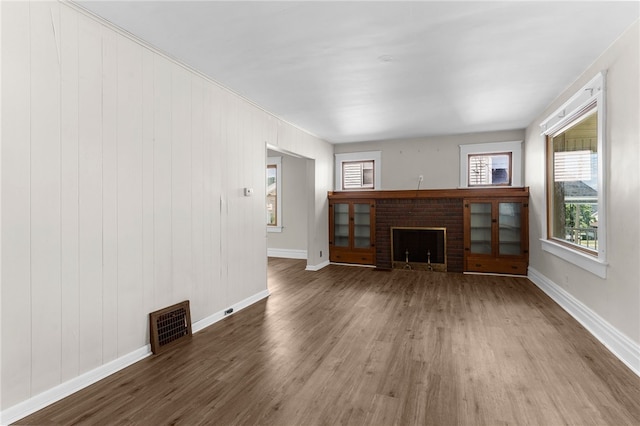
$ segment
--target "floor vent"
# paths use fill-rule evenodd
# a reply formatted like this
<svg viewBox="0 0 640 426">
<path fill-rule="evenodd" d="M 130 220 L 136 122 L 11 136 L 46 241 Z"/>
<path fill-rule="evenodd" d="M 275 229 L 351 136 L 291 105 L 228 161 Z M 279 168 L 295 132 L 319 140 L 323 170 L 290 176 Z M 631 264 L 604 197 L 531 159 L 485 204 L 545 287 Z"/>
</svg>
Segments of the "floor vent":
<svg viewBox="0 0 640 426">
<path fill-rule="evenodd" d="M 192 333 L 190 314 L 189 302 L 188 300 L 151 313 L 149 314 L 150 322 L 150 336 L 152 353 L 156 354 L 175 344 L 180 342 L 185 338 L 191 337 Z"/>
</svg>

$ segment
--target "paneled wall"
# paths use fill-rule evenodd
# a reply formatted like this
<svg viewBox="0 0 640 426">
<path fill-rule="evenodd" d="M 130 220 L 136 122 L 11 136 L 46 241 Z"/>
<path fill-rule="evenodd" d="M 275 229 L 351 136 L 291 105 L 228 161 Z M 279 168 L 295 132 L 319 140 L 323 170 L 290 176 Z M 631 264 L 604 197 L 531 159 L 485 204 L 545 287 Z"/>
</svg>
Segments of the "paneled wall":
<svg viewBox="0 0 640 426">
<path fill-rule="evenodd" d="M 326 192 L 331 189 L 332 146 L 283 122 L 187 68 L 176 63 L 68 5 L 55 2 L 2 2 L 2 259 L 2 410 L 147 345 L 147 314 L 151 311 L 190 298 L 194 322 L 266 290 L 266 237 L 263 196 L 243 197 L 243 187 L 264 188 L 265 144 L 280 145 L 315 160 L 314 191 L 325 196 L 309 207 L 311 246 L 326 250 Z"/>
</svg>

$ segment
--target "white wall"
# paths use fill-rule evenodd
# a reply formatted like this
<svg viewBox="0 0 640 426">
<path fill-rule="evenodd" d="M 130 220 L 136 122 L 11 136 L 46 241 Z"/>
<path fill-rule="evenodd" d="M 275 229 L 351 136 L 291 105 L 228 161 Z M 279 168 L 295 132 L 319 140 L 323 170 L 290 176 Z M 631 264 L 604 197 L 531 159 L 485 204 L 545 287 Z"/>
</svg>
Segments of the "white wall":
<svg viewBox="0 0 640 426">
<path fill-rule="evenodd" d="M 266 291 L 266 241 L 264 197 L 243 197 L 243 187 L 264 188 L 265 142 L 314 158 L 309 225 L 310 245 L 327 251 L 326 191 L 331 188 L 332 146 L 270 115 L 191 70 L 176 63 L 68 5 L 55 2 L 2 2 L 2 78 L 1 239 L 2 411 L 148 345 L 147 313 L 184 299 L 191 299 L 193 321 L 200 321 L 236 303 Z M 313 265 L 323 262 L 316 256 Z"/>
<path fill-rule="evenodd" d="M 425 180 L 420 184 L 420 189 L 444 189 L 457 188 L 459 184 L 459 145 L 464 144 L 495 142 L 518 141 L 524 140 L 524 130 L 519 130 L 507 131 L 445 136 L 438 136 L 415 139 L 356 143 L 335 145 L 335 153 L 343 153 L 373 151 L 382 151 L 382 190 L 397 190 L 416 189 L 418 184 L 418 178 L 421 174 Z"/>
<path fill-rule="evenodd" d="M 277 143 L 273 146 L 279 151 L 293 153 L 308 159 L 307 166 L 306 192 L 307 196 L 307 270 L 316 270 L 328 264 L 328 203 L 327 194 L 333 187 L 333 145 L 326 143 L 319 143 L 317 138 L 294 127 L 281 123 L 278 128 L 278 134 Z"/>
<path fill-rule="evenodd" d="M 530 186 L 531 198 L 529 211 L 530 225 L 530 266 L 539 278 L 572 300 L 588 316 L 594 314 L 594 322 L 602 321 L 604 329 L 611 325 L 614 334 L 620 332 L 621 352 L 626 345 L 629 349 L 628 364 L 636 363 L 635 368 L 640 373 L 640 361 L 638 349 L 640 345 L 640 240 L 640 145 L 639 140 L 640 130 L 639 43 L 640 37 L 637 23 L 615 43 L 540 115 L 527 129 L 525 147 L 525 184 Z M 606 137 L 607 151 L 605 183 L 607 198 L 607 236 L 608 258 L 607 279 L 602 279 L 578 267 L 542 250 L 539 239 L 543 236 L 545 209 L 545 140 L 540 134 L 539 124 L 601 70 L 608 70 L 606 81 Z M 631 344 L 625 344 L 625 335 Z"/>
<path fill-rule="evenodd" d="M 276 252 L 283 255 L 288 252 L 297 253 L 306 253 L 308 244 L 307 239 L 307 222 L 308 218 L 307 205 L 307 162 L 310 160 L 268 150 L 267 156 L 272 157 L 282 157 L 281 169 L 282 185 L 282 194 L 278 195 L 282 197 L 282 209 L 283 227 L 282 232 L 268 232 L 267 246 L 270 252 Z"/>
</svg>

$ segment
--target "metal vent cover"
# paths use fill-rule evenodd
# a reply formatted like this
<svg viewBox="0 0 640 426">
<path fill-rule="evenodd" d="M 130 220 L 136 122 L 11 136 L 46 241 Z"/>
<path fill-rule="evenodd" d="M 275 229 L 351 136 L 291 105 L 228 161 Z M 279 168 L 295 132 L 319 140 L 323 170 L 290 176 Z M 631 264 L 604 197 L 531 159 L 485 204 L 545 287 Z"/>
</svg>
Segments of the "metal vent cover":
<svg viewBox="0 0 640 426">
<path fill-rule="evenodd" d="M 149 314 L 150 322 L 150 340 L 152 352 L 156 354 L 175 344 L 179 343 L 186 338 L 191 338 L 192 332 L 189 301 L 187 300 L 176 304 L 156 311 Z"/>
</svg>

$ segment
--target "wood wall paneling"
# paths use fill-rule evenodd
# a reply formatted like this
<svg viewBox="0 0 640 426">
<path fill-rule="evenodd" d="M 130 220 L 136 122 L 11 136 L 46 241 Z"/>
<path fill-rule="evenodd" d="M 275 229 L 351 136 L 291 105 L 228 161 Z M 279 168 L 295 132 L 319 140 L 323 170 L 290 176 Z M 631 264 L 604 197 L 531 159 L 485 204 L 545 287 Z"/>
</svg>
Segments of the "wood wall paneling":
<svg viewBox="0 0 640 426">
<path fill-rule="evenodd" d="M 190 208 L 191 218 L 191 251 L 192 255 L 190 268 L 194 290 L 191 305 L 191 317 L 194 322 L 206 317 L 206 310 L 203 306 L 206 302 L 206 288 L 203 281 L 204 275 L 204 219 L 205 215 L 204 204 L 204 183 L 205 179 L 203 147 L 204 123 L 204 83 L 199 77 L 194 77 L 191 81 L 191 176 L 191 204 Z"/>
<path fill-rule="evenodd" d="M 122 356 L 139 348 L 146 335 L 146 314 L 139 309 L 143 304 L 143 157 L 142 110 L 143 106 L 142 63 L 142 48 L 123 36 L 118 36 L 117 41 L 117 210 L 117 329 L 118 341 L 117 350 L 118 356 Z"/>
<path fill-rule="evenodd" d="M 237 212 L 234 216 L 235 228 L 241 237 L 240 244 L 234 246 L 233 271 L 239 276 L 235 279 L 240 284 L 233 295 L 233 300 L 242 300 L 266 289 L 266 246 L 265 203 L 264 199 L 266 155 L 264 136 L 267 122 L 262 112 L 256 107 L 245 102 L 238 102 L 238 142 L 241 148 L 235 156 L 239 170 L 237 192 Z M 243 191 L 244 186 L 253 188 L 254 192 L 252 196 L 246 197 Z M 247 257 L 252 260 L 251 268 L 247 268 L 246 261 Z M 258 163 L 262 167 L 254 167 Z"/>
<path fill-rule="evenodd" d="M 142 312 L 146 314 L 158 310 L 155 304 L 154 257 L 154 157 L 154 58 L 150 51 L 143 49 L 142 54 L 142 150 L 143 154 L 142 163 L 142 252 L 143 308 Z M 149 329 L 145 326 L 145 342 L 149 341 Z"/>
<path fill-rule="evenodd" d="M 3 104 L 2 209 L 2 393 L 2 411 L 147 345 L 148 339 L 147 313 L 184 299 L 193 300 L 194 320 L 203 319 L 266 289 L 266 234 L 262 193 L 264 186 L 265 142 L 277 139 L 279 130 L 289 127 L 250 103 L 63 3 L 35 2 L 9 2 L 2 5 Z M 256 195 L 244 198 L 242 188 L 253 187 Z"/>
<path fill-rule="evenodd" d="M 189 72 L 182 67 L 173 64 L 171 68 L 172 73 L 171 86 L 171 144 L 171 188 L 172 230 L 172 256 L 173 268 L 172 273 L 173 303 L 187 299 L 192 292 L 191 260 L 192 256 L 191 249 L 191 135 L 191 77 Z"/>
<path fill-rule="evenodd" d="M 103 186 L 102 191 L 103 271 L 103 281 L 102 296 L 103 362 L 108 362 L 117 358 L 118 336 L 118 190 L 118 157 L 117 132 L 118 128 L 117 105 L 117 34 L 103 27 L 102 36 L 102 173 Z"/>
<path fill-rule="evenodd" d="M 241 230 L 236 228 L 237 218 L 233 215 L 237 213 L 238 190 L 240 190 L 238 160 L 236 155 L 237 151 L 238 131 L 238 108 L 237 103 L 230 94 L 223 91 L 221 111 L 221 139 L 224 149 L 225 169 L 222 175 L 222 195 L 223 199 L 220 229 L 222 269 L 222 279 L 224 283 L 233 282 L 238 286 L 237 275 L 237 253 L 230 251 L 235 247 L 239 246 L 243 241 Z M 234 289 L 225 286 L 222 295 L 222 300 L 226 308 L 233 295 Z M 230 235 L 234 238 L 235 244 L 230 244 Z"/>
<path fill-rule="evenodd" d="M 226 209 L 226 193 L 222 192 L 226 184 L 227 164 L 225 160 L 227 156 L 227 146 L 226 141 L 222 136 L 222 125 L 223 91 L 216 86 L 208 84 L 205 89 L 205 157 L 208 161 L 207 178 L 205 182 L 205 193 L 208 198 L 205 231 L 208 238 L 205 242 L 205 257 L 208 267 L 208 274 L 206 283 L 208 312 L 218 312 L 224 309 L 226 305 L 224 297 L 224 283 L 226 283 L 226 271 L 222 248 L 224 241 L 222 233 L 226 225 L 226 217 L 223 213 L 223 209 Z"/>
<path fill-rule="evenodd" d="M 102 238 L 102 169 L 102 57 L 101 26 L 87 17 L 79 16 L 78 57 L 78 78 L 79 102 L 78 113 L 79 161 L 78 168 L 79 178 L 78 199 L 79 271 L 79 372 L 83 373 L 101 365 L 103 340 L 102 319 L 103 306 L 102 301 L 102 257 L 103 253 Z"/>
<path fill-rule="evenodd" d="M 154 202 L 153 214 L 154 230 L 154 262 L 155 268 L 154 275 L 155 289 L 154 310 L 171 305 L 173 300 L 172 279 L 173 271 L 172 252 L 172 226 L 171 177 L 172 173 L 171 140 L 171 64 L 167 60 L 156 55 L 154 59 L 154 73 L 153 77 L 154 87 L 154 140 L 153 159 L 154 174 L 153 178 Z"/>
<path fill-rule="evenodd" d="M 31 101 L 30 106 L 31 122 L 31 300 L 33 321 L 31 325 L 32 341 L 31 361 L 32 365 L 31 394 L 37 394 L 60 383 L 61 347 L 61 206 L 61 188 L 60 95 L 60 63 L 58 39 L 60 30 L 59 7 L 57 3 L 33 2 L 30 9 L 31 25 L 32 30 L 30 44 L 31 60 Z"/>
<path fill-rule="evenodd" d="M 267 121 L 263 112 L 253 105 L 243 102 L 240 106 L 240 136 L 243 155 L 239 160 L 242 172 L 241 191 L 240 196 L 241 212 L 239 225 L 244 231 L 245 240 L 243 246 L 250 259 L 254 259 L 251 268 L 239 267 L 242 272 L 243 292 L 238 299 L 242 300 L 263 290 L 266 286 L 266 261 L 267 257 L 266 246 L 265 202 L 266 154 L 264 140 L 266 129 Z M 253 196 L 245 197 L 243 191 L 243 187 L 251 187 L 254 191 Z M 260 168 L 253 166 L 257 164 L 262 164 Z"/>
<path fill-rule="evenodd" d="M 78 375 L 79 369 L 79 332 L 80 324 L 79 311 L 80 307 L 79 260 L 79 208 L 78 204 L 79 194 L 79 64 L 78 17 L 76 13 L 67 8 L 60 8 L 60 15 L 61 116 L 61 287 L 61 381 L 66 381 Z"/>
<path fill-rule="evenodd" d="M 214 126 L 212 113 L 213 109 L 213 91 L 211 85 L 204 84 L 202 96 L 202 165 L 203 169 L 202 196 L 203 209 L 202 226 L 202 262 L 203 266 L 202 273 L 202 290 L 201 294 L 202 300 L 199 301 L 199 307 L 205 312 L 210 312 L 212 303 L 213 287 L 218 278 L 214 273 L 213 244 L 212 233 L 214 220 L 214 216 L 219 210 L 214 210 L 214 202 L 216 195 L 213 191 L 213 180 L 212 153 L 213 129 Z M 193 315 L 201 315 L 195 309 Z"/>
<path fill-rule="evenodd" d="M 2 187 L 0 193 L 2 200 L 2 231 L 1 235 L 2 251 L 2 300 L 0 325 L 2 340 L 1 367 L 2 375 L 1 388 L 3 409 L 30 397 L 31 371 L 31 327 L 32 323 L 30 245 L 30 176 L 31 172 L 30 149 L 30 37 L 29 4 L 24 2 L 3 2 L 2 7 L 2 75 L 2 125 L 0 129 L 2 133 Z"/>
</svg>

